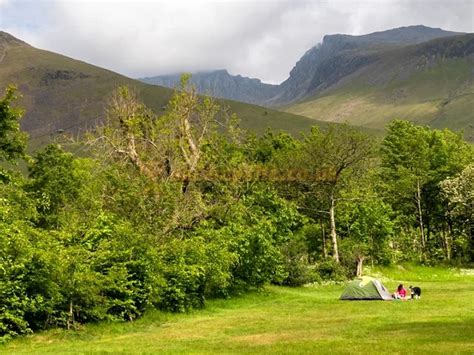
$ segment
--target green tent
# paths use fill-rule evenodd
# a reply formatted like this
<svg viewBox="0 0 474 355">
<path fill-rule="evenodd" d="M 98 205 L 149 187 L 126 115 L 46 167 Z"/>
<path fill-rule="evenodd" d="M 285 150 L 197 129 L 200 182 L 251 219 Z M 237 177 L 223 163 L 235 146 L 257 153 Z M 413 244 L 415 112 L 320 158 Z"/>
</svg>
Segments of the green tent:
<svg viewBox="0 0 474 355">
<path fill-rule="evenodd" d="M 352 281 L 347 285 L 343 293 L 340 298 L 342 300 L 393 300 L 392 296 L 390 293 L 380 281 L 374 278 L 366 276 L 359 278 Z"/>
</svg>

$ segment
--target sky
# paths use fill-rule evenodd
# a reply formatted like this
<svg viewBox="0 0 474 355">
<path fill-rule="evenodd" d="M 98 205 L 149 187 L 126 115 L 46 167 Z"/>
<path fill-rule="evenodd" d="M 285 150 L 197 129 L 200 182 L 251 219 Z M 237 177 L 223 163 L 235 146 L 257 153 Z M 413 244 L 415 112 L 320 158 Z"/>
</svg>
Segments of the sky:
<svg viewBox="0 0 474 355">
<path fill-rule="evenodd" d="M 279 83 L 288 77 L 289 72 L 300 57 L 310 48 L 320 42 L 326 34 L 342 33 L 357 35 L 404 26 L 421 24 L 461 32 L 474 32 L 474 0 L 373 0 L 369 1 L 345 0 L 176 0 L 161 1 L 138 0 L 0 0 L 0 30 L 7 32 L 39 48 L 59 53 L 109 69 L 134 78 L 183 72 L 192 72 L 226 68 L 230 73 L 259 78 L 264 82 Z"/>
</svg>

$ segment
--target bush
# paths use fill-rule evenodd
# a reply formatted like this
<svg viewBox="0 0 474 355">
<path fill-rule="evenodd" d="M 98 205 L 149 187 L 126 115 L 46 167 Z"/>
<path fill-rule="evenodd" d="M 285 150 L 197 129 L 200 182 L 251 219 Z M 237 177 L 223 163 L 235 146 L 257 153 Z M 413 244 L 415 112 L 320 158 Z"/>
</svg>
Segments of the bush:
<svg viewBox="0 0 474 355">
<path fill-rule="evenodd" d="M 49 243 L 46 235 L 40 234 L 22 222 L 6 225 L 0 222 L 0 281 L 0 338 L 29 333 L 34 330 L 43 328 L 51 323 L 54 308 L 61 299 L 58 286 L 53 280 L 58 271 L 54 262 L 55 254 L 54 243 Z M 48 249 L 44 248 L 48 244 Z"/>
<path fill-rule="evenodd" d="M 347 280 L 348 270 L 338 263 L 333 259 L 327 259 L 323 261 L 316 264 L 316 272 L 318 273 L 322 280 L 342 281 Z"/>
<path fill-rule="evenodd" d="M 274 283 L 281 285 L 294 286 L 294 287 L 318 281 L 321 278 L 309 264 L 305 241 L 300 239 L 296 238 L 283 246 L 282 251 L 283 256 L 282 261 L 284 273 L 284 278 L 281 280 L 273 280 Z"/>
<path fill-rule="evenodd" d="M 161 253 L 160 258 L 162 262 L 162 273 L 164 280 L 164 285 L 159 291 L 158 307 L 164 310 L 175 312 L 184 312 L 195 307 L 203 307 L 205 302 L 205 253 L 202 241 L 198 239 L 191 239 L 187 240 L 172 240 L 165 246 Z"/>
<path fill-rule="evenodd" d="M 159 256 L 161 263 L 161 273 L 163 277 L 163 286 L 159 291 L 158 307 L 165 310 L 176 312 L 183 312 L 193 308 L 200 308 L 204 306 L 207 297 L 227 295 L 232 286 L 233 276 L 231 272 L 237 260 L 236 254 L 230 251 L 228 231 L 226 228 L 216 230 L 211 228 L 206 222 L 199 227 L 188 238 L 170 240 L 163 248 Z"/>
</svg>

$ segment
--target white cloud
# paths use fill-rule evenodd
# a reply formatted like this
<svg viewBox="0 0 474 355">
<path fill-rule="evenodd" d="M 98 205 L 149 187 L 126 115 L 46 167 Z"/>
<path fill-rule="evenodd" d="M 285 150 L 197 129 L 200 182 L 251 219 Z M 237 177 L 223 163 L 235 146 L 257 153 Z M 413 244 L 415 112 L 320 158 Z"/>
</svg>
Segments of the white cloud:
<svg viewBox="0 0 474 355">
<path fill-rule="evenodd" d="M 159 1 L 145 0 L 137 1 L 95 0 L 22 0 L 17 6 L 10 4 L 3 7 L 12 13 L 16 9 L 19 14 L 15 23 L 0 21 L 0 25 L 34 45 L 64 54 L 135 77 L 183 71 L 191 71 L 226 68 L 232 73 L 261 78 L 266 81 L 277 82 L 284 80 L 294 64 L 305 51 L 320 41 L 325 34 L 334 33 L 359 34 L 412 24 L 422 24 L 454 30 L 472 32 L 474 26 L 472 18 L 474 6 L 471 0 L 437 0 L 431 1 L 385 0 L 373 1 L 327 0 L 235 1 L 229 0 Z M 0 6 L 6 1 L 0 0 Z"/>
</svg>

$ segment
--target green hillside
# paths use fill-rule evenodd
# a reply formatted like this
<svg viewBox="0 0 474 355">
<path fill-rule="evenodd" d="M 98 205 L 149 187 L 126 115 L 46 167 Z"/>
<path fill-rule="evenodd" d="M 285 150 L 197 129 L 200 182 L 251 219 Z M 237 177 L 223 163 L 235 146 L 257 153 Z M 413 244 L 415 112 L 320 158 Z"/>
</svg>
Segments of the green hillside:
<svg viewBox="0 0 474 355">
<path fill-rule="evenodd" d="M 473 51 L 474 35 L 465 35 L 456 37 L 431 41 L 421 45 L 388 50 L 379 54 L 376 61 L 341 80 L 330 88 L 301 102 L 285 107 L 289 112 L 325 121 L 338 122 L 346 121 L 352 124 L 374 128 L 382 128 L 393 119 L 406 119 L 421 124 L 426 124 L 436 128 L 448 128 L 459 131 L 464 130 L 466 140 L 474 141 L 474 61 L 467 51 Z M 457 53 L 461 49 L 461 54 Z"/>
<path fill-rule="evenodd" d="M 158 86 L 145 84 L 102 68 L 47 51 L 37 49 L 3 32 L 0 32 L 0 89 L 12 83 L 19 87 L 22 97 L 18 104 L 27 110 L 22 123 L 23 128 L 30 133 L 35 142 L 41 143 L 48 140 L 59 132 L 67 132 L 76 133 L 88 127 L 94 126 L 102 120 L 107 99 L 111 92 L 120 85 L 127 85 L 135 89 L 146 104 L 159 114 L 171 96 L 173 90 Z M 242 128 L 262 132 L 269 127 L 278 130 L 285 130 L 296 134 L 318 123 L 313 119 L 257 106 L 233 101 L 222 101 L 222 105 L 239 116 Z"/>
</svg>

